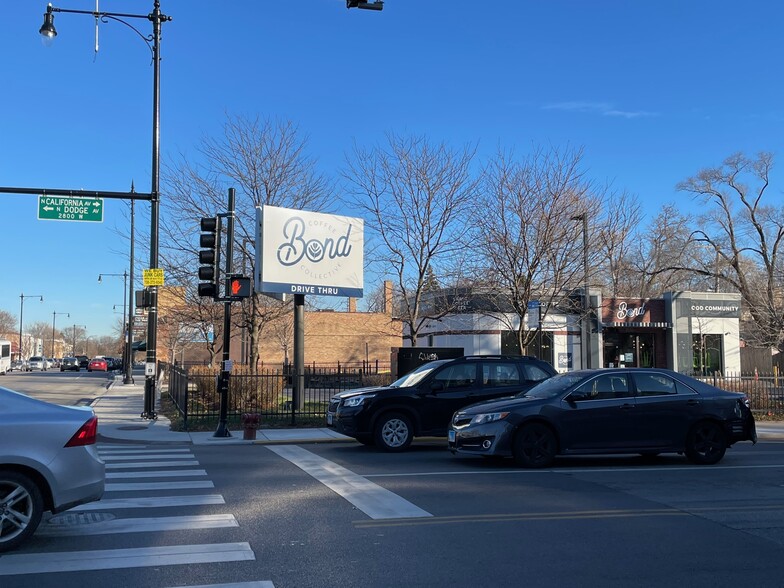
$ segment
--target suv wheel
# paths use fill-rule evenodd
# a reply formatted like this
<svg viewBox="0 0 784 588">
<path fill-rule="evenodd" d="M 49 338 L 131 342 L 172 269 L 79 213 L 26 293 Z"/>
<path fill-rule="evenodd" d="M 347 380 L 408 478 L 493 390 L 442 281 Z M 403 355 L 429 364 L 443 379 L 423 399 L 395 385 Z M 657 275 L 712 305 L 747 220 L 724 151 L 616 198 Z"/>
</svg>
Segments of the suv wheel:
<svg viewBox="0 0 784 588">
<path fill-rule="evenodd" d="M 413 429 L 410 418 L 401 413 L 389 413 L 384 415 L 378 420 L 375 430 L 375 440 L 378 447 L 386 451 L 393 452 L 405 451 L 411 444 L 413 437 Z"/>
</svg>

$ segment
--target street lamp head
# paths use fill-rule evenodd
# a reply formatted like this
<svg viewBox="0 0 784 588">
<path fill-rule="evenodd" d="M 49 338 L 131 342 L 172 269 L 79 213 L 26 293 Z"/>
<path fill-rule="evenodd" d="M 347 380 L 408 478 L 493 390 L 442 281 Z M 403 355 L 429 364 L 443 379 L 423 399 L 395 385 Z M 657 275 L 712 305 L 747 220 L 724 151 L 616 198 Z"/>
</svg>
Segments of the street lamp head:
<svg viewBox="0 0 784 588">
<path fill-rule="evenodd" d="M 99 274 L 98 281 L 98 283 L 102 283 L 102 274 Z"/>
<path fill-rule="evenodd" d="M 44 22 L 39 31 L 45 41 L 51 41 L 56 37 L 57 33 L 53 23 L 53 8 L 51 3 L 48 3 L 47 11 L 44 15 Z"/>
</svg>

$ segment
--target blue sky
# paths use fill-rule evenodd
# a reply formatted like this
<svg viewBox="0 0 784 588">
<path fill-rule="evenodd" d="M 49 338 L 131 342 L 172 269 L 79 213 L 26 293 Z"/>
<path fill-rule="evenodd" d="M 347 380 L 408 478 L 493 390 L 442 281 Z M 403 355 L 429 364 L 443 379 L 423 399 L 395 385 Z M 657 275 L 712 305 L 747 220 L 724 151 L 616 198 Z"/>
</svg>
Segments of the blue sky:
<svg viewBox="0 0 784 588">
<path fill-rule="evenodd" d="M 676 183 L 736 152 L 780 151 L 784 137 L 781 24 L 784 20 L 784 2 L 709 0 L 604 1 L 566 0 L 495 2 L 460 0 L 387 0 L 383 12 L 347 10 L 343 0 L 251 1 L 161 0 L 162 11 L 174 19 L 163 25 L 161 91 L 161 150 L 163 161 L 192 152 L 200 137 L 219 133 L 226 114 L 290 118 L 309 137 L 311 152 L 325 172 L 335 175 L 355 141 L 364 146 L 383 140 L 385 131 L 419 134 L 458 145 L 477 141 L 481 157 L 502 146 L 523 152 L 535 144 L 583 147 L 589 177 L 638 194 L 650 216 L 672 201 L 689 213 L 694 202 L 675 190 Z M 0 78 L 3 82 L 0 122 L 0 186 L 126 191 L 133 179 L 138 191 L 150 190 L 152 103 L 152 68 L 149 49 L 130 29 L 113 22 L 100 25 L 98 54 L 94 50 L 94 18 L 85 15 L 55 14 L 58 36 L 51 47 L 44 47 L 38 34 L 47 2 L 36 0 L 4 0 L 0 25 Z M 25 301 L 23 322 L 50 321 L 57 311 L 57 326 L 87 325 L 89 335 L 111 334 L 119 315 L 112 308 L 123 303 L 122 278 L 97 279 L 99 273 L 121 273 L 128 268 L 127 242 L 117 235 L 127 224 L 127 203 L 106 200 L 104 223 L 37 221 L 37 197 L 1 194 L 3 245 L 0 308 L 19 316 L 20 294 L 43 294 L 45 302 Z M 148 14 L 153 0 L 100 0 L 101 11 Z M 64 0 L 53 4 L 64 9 L 94 10 L 94 0 Z M 147 19 L 130 21 L 146 35 L 152 31 Z M 137 239 L 149 239 L 140 212 Z M 775 179 L 771 197 L 781 198 Z"/>
</svg>

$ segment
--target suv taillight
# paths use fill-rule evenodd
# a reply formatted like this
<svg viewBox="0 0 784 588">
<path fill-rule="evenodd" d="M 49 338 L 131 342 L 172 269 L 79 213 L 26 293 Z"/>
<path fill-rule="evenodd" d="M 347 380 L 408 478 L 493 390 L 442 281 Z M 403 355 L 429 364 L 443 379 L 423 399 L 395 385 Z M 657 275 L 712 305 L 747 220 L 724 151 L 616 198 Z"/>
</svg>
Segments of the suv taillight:
<svg viewBox="0 0 784 588">
<path fill-rule="evenodd" d="M 66 444 L 65 447 L 73 447 L 90 445 L 95 444 L 97 435 L 97 417 L 93 416 L 86 422 L 80 428 L 71 438 Z"/>
</svg>

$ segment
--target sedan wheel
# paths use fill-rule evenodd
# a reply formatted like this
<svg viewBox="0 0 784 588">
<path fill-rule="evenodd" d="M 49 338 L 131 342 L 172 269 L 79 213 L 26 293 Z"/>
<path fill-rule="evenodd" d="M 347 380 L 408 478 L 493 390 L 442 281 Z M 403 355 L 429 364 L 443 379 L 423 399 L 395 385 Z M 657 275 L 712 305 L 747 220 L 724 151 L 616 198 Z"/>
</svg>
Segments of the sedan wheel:
<svg viewBox="0 0 784 588">
<path fill-rule="evenodd" d="M 8 471 L 0 473 L 0 552 L 13 549 L 33 534 L 40 522 L 43 511 L 43 500 L 38 486 L 28 477 L 20 473 Z"/>
<path fill-rule="evenodd" d="M 705 421 L 695 425 L 690 432 L 686 441 L 685 452 L 689 460 L 693 463 L 703 465 L 711 465 L 719 462 L 725 454 L 727 447 L 727 441 L 725 433 L 717 423 L 709 421 Z"/>
<path fill-rule="evenodd" d="M 522 427 L 517 433 L 514 440 L 513 451 L 514 459 L 519 466 L 529 468 L 542 468 L 551 465 L 557 452 L 557 440 L 552 430 L 544 424 L 538 423 L 531 423 Z"/>
<path fill-rule="evenodd" d="M 413 430 L 410 419 L 405 415 L 398 413 L 391 413 L 381 417 L 376 425 L 375 434 L 376 445 L 386 451 L 394 452 L 403 451 L 408 448 L 411 443 L 413 436 Z"/>
</svg>

